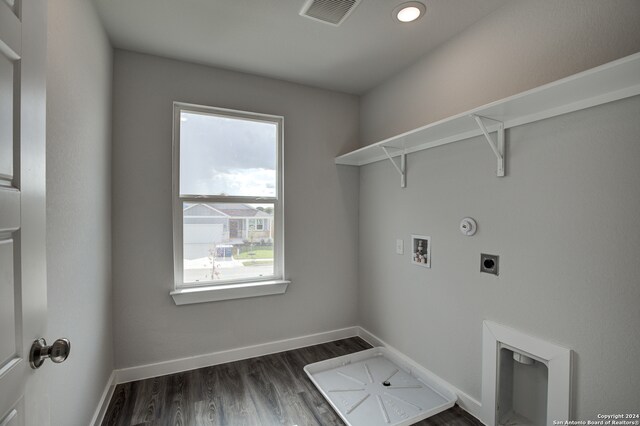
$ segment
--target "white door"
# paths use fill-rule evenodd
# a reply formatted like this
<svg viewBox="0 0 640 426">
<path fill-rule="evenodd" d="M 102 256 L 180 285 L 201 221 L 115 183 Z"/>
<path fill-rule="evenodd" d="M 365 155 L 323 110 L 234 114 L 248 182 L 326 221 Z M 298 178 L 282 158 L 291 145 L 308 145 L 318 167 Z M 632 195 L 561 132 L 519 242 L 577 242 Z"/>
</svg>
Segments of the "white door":
<svg viewBox="0 0 640 426">
<path fill-rule="evenodd" d="M 33 370 L 29 362 L 29 353 L 32 342 L 37 338 L 45 336 L 47 307 L 45 248 L 45 131 L 46 0 L 0 0 L 0 426 L 49 425 L 49 407 L 44 368 Z"/>
</svg>

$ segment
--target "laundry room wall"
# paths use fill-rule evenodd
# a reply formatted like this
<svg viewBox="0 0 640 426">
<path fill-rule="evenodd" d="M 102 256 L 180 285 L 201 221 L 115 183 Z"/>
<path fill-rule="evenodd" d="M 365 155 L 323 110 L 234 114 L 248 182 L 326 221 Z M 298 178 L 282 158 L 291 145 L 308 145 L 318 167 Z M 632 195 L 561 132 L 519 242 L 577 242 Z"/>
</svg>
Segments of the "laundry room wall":
<svg viewBox="0 0 640 426">
<path fill-rule="evenodd" d="M 407 188 L 401 190 L 397 173 L 386 160 L 360 167 L 359 318 L 364 327 L 481 403 L 482 320 L 492 320 L 574 350 L 573 402 L 576 419 L 595 419 L 598 413 L 637 411 L 640 374 L 635 364 L 640 354 L 640 343 L 636 337 L 640 322 L 638 277 L 640 273 L 640 233 L 632 226 L 640 209 L 640 143 L 640 96 L 510 129 L 507 133 L 506 177 L 496 178 L 496 157 L 482 138 L 475 138 L 407 155 Z M 622 1 L 512 1 L 364 96 L 361 103 L 361 135 L 365 145 L 640 51 L 640 2 Z M 395 241 L 401 237 L 409 248 L 412 233 L 432 237 L 432 269 L 411 266 L 408 248 L 403 256 L 395 255 Z M 499 277 L 479 273 L 480 252 L 500 255 Z M 479 227 L 476 236 L 464 237 L 457 228 L 465 215 L 477 219 Z"/>
</svg>

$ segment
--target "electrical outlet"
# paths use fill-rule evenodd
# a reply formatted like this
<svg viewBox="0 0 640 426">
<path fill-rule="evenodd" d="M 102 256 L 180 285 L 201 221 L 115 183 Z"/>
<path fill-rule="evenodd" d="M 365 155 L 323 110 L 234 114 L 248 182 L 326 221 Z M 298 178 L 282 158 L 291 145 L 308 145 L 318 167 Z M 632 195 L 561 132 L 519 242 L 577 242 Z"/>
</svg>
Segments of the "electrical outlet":
<svg viewBox="0 0 640 426">
<path fill-rule="evenodd" d="M 493 274 L 497 276 L 499 275 L 499 255 L 493 255 L 481 253 L 481 260 L 480 271 L 486 273 Z"/>
<path fill-rule="evenodd" d="M 404 252 L 404 241 L 401 239 L 397 239 L 396 242 L 396 254 L 402 255 Z"/>
</svg>

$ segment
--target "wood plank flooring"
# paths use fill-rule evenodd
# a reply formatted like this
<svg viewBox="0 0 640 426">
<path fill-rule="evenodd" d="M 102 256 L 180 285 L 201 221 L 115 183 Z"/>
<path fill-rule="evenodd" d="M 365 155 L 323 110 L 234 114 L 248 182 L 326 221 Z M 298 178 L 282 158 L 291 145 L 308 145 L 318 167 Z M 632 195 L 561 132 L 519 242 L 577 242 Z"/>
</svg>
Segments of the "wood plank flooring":
<svg viewBox="0 0 640 426">
<path fill-rule="evenodd" d="M 307 377 L 302 368 L 307 364 L 367 349 L 372 346 L 358 337 L 354 337 L 295 350 L 229 363 L 118 385 L 115 390 L 102 425 L 107 426 L 228 426 L 268 426 L 273 425 L 306 426 L 345 425 Z M 422 426 L 450 425 L 454 426 L 481 425 L 477 420 L 457 406 L 453 408 L 416 424 Z"/>
</svg>

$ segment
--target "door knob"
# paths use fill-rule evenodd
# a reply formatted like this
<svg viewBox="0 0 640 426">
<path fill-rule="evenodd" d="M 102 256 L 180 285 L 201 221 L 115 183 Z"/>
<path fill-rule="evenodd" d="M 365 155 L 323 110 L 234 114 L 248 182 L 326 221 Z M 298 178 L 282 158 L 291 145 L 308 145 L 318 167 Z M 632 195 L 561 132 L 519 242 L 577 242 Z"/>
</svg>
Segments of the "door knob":
<svg viewBox="0 0 640 426">
<path fill-rule="evenodd" d="M 43 338 L 39 338 L 33 342 L 30 352 L 30 358 L 29 356 L 30 365 L 33 369 L 37 369 L 43 364 L 45 359 L 49 358 L 53 363 L 60 363 L 64 361 L 68 358 L 70 351 L 70 342 L 67 338 L 62 338 L 55 341 L 51 346 L 47 346 L 46 340 Z"/>
</svg>

